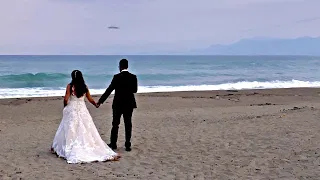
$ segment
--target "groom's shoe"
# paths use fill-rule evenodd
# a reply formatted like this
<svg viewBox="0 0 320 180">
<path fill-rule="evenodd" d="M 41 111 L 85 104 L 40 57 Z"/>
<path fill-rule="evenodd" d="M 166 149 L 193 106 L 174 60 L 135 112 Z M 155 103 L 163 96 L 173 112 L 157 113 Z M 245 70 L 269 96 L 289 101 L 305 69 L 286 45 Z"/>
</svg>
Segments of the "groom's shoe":
<svg viewBox="0 0 320 180">
<path fill-rule="evenodd" d="M 114 150 L 118 148 L 117 147 L 116 145 L 108 144 L 109 147 Z"/>
<path fill-rule="evenodd" d="M 126 142 L 125 145 L 126 149 L 125 150 L 129 152 L 130 150 L 131 152 L 131 142 Z"/>
</svg>

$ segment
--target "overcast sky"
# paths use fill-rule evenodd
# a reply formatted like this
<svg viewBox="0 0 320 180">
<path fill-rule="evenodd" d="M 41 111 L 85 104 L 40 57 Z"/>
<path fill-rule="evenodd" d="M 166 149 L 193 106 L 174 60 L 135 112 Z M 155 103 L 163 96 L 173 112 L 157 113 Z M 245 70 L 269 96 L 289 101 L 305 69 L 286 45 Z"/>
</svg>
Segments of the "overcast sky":
<svg viewBox="0 0 320 180">
<path fill-rule="evenodd" d="M 183 51 L 208 47 L 213 44 L 228 44 L 243 38 L 258 37 L 268 37 L 291 38 L 302 36 L 320 36 L 320 0 L 111 0 L 0 0 L 0 54 L 109 54 L 126 53 Z M 118 30 L 108 28 L 108 26 L 120 26 Z"/>
</svg>

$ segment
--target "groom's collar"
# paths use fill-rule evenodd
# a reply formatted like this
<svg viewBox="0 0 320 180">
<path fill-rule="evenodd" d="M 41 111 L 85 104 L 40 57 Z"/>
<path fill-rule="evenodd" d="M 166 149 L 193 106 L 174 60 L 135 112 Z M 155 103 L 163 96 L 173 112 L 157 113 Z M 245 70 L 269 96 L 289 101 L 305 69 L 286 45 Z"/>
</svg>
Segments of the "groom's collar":
<svg viewBox="0 0 320 180">
<path fill-rule="evenodd" d="M 128 72 L 128 69 L 124 69 L 120 71 L 123 72 L 125 71 Z"/>
</svg>

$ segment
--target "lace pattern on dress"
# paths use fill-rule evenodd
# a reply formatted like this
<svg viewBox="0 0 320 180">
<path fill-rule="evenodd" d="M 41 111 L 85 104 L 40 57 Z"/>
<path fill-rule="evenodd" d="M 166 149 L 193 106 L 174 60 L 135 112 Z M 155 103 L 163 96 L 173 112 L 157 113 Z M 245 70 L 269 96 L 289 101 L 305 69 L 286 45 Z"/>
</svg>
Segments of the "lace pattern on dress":
<svg viewBox="0 0 320 180">
<path fill-rule="evenodd" d="M 84 97 L 78 98 L 73 94 L 70 98 L 68 105 L 63 109 L 63 115 L 62 120 L 57 131 L 53 141 L 53 150 L 58 156 L 66 159 L 68 163 L 80 163 L 97 161 L 101 161 L 114 160 L 118 156 L 101 138 L 99 133 L 85 104 Z"/>
</svg>

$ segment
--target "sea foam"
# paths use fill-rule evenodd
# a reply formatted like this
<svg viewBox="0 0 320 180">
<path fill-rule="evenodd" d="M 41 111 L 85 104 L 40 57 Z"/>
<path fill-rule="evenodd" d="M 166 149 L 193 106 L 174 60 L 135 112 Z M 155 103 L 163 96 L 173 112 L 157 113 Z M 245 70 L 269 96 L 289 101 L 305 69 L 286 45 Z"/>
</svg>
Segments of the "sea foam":
<svg viewBox="0 0 320 180">
<path fill-rule="evenodd" d="M 198 85 L 176 86 L 140 86 L 138 89 L 138 93 L 166 92 L 189 91 L 199 91 L 222 90 L 231 90 L 254 89 L 263 89 L 286 88 L 311 87 L 320 87 L 320 81 L 314 81 L 312 82 L 308 81 L 293 80 L 289 81 L 275 81 L 261 82 L 255 81 L 249 82 L 245 81 L 233 83 L 228 83 L 213 85 Z M 41 88 L 2 88 L 0 91 L 0 99 L 8 98 L 12 98 L 35 97 L 45 97 L 60 96 L 64 96 L 65 90 L 64 88 L 55 89 Z M 96 95 L 104 93 L 105 89 L 91 89 L 90 92 L 92 95 Z"/>
</svg>

